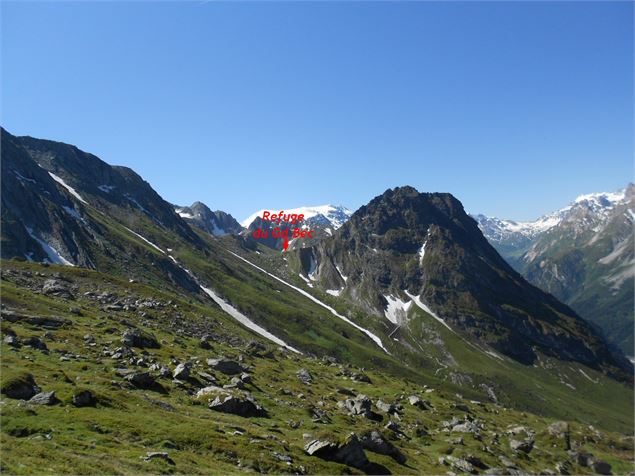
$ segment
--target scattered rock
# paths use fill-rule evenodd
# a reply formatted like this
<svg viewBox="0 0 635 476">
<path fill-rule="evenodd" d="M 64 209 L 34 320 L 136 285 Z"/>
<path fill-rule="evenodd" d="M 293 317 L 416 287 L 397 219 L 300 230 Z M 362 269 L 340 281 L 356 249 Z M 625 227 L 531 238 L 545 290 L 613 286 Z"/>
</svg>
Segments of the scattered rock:
<svg viewBox="0 0 635 476">
<path fill-rule="evenodd" d="M 15 399 L 28 400 L 41 391 L 40 389 L 36 384 L 31 374 L 21 374 L 20 375 L 7 379 L 2 385 L 0 392 L 10 398 Z"/>
<path fill-rule="evenodd" d="M 83 390 L 76 393 L 72 396 L 72 404 L 77 407 L 82 407 L 93 406 L 95 403 L 95 398 L 91 392 L 87 390 Z"/>
<path fill-rule="evenodd" d="M 448 465 L 452 468 L 458 471 L 469 473 L 477 473 L 473 465 L 468 461 L 464 459 L 451 456 L 452 455 L 448 455 L 439 458 L 439 463 L 441 464 Z"/>
<path fill-rule="evenodd" d="M 155 386 L 155 378 L 148 372 L 142 372 L 138 373 L 134 372 L 136 373 L 131 373 L 125 376 L 126 380 L 136 387 L 142 389 L 149 389 Z"/>
<path fill-rule="evenodd" d="M 363 448 L 373 452 L 390 456 L 392 458 L 400 464 L 404 464 L 406 460 L 405 456 L 401 451 L 385 438 L 382 434 L 374 430 L 373 431 L 367 432 L 361 435 L 359 439 L 362 444 Z"/>
<path fill-rule="evenodd" d="M 42 392 L 35 395 L 29 400 L 29 404 L 30 403 L 41 405 L 45 405 L 50 406 L 59 403 L 59 399 L 55 395 L 55 391 L 51 391 L 49 392 Z"/>
<path fill-rule="evenodd" d="M 52 295 L 68 299 L 74 299 L 73 294 L 69 290 L 67 285 L 63 282 L 59 280 L 53 279 L 49 279 L 44 282 L 42 289 L 42 293 L 48 295 Z"/>
<path fill-rule="evenodd" d="M 222 395 L 216 397 L 213 401 L 209 403 L 209 408 L 216 411 L 238 415 L 244 417 L 268 417 L 267 411 L 248 397 L 240 397 L 232 395 Z"/>
<path fill-rule="evenodd" d="M 603 475 L 610 475 L 612 474 L 611 469 L 612 471 L 612 468 L 610 464 L 604 461 L 600 460 L 594 460 L 591 464 L 590 466 L 593 471 L 598 474 Z"/>
<path fill-rule="evenodd" d="M 161 459 L 165 461 L 169 464 L 171 465 L 175 465 L 175 462 L 170 458 L 168 453 L 166 452 L 147 452 L 147 456 L 145 457 L 141 457 L 144 461 L 148 462 L 154 459 Z"/>
<path fill-rule="evenodd" d="M 382 416 L 371 411 L 371 407 L 372 403 L 369 397 L 360 393 L 354 398 L 350 399 L 346 399 L 337 403 L 338 407 L 344 409 L 352 415 L 360 415 L 375 421 L 382 421 Z"/>
<path fill-rule="evenodd" d="M 327 440 L 312 440 L 304 447 L 307 454 L 318 457 L 325 460 L 337 462 L 346 465 L 363 470 L 369 465 L 369 461 L 364 451 L 362 444 L 355 434 L 350 434 L 343 443 L 337 443 Z"/>
<path fill-rule="evenodd" d="M 408 402 L 412 405 L 422 410 L 427 410 L 431 409 L 429 402 L 426 401 L 415 395 L 411 395 L 413 396 L 408 397 Z"/>
<path fill-rule="evenodd" d="M 136 329 L 127 329 L 123 334 L 121 341 L 125 345 L 130 347 L 145 348 L 160 348 L 160 345 L 155 337 L 151 334 L 147 332 Z"/>
<path fill-rule="evenodd" d="M 46 344 L 39 338 L 35 336 L 31 336 L 24 341 L 24 345 L 46 352 L 48 352 L 48 348 Z"/>
<path fill-rule="evenodd" d="M 208 359 L 207 363 L 211 368 L 227 375 L 233 375 L 242 373 L 247 370 L 239 363 L 233 360 L 220 358 L 218 359 Z"/>
<path fill-rule="evenodd" d="M 182 380 L 186 380 L 190 377 L 190 373 L 192 365 L 191 363 L 187 362 L 183 363 L 180 363 L 175 369 L 173 373 L 173 378 L 176 379 Z"/>
<path fill-rule="evenodd" d="M 312 375 L 311 375 L 307 369 L 303 368 L 296 373 L 296 374 L 298 378 L 302 383 L 307 384 L 307 385 L 312 383 L 313 379 Z"/>
<path fill-rule="evenodd" d="M 513 451 L 518 451 L 523 452 L 527 454 L 530 453 L 533 448 L 534 444 L 534 440 L 530 438 L 524 440 L 520 440 L 510 439 L 509 443 L 510 447 Z"/>
<path fill-rule="evenodd" d="M 5 344 L 17 349 L 21 347 L 21 344 L 17 336 L 13 335 L 8 335 L 2 340 Z"/>
<path fill-rule="evenodd" d="M 564 439 L 565 443 L 565 449 L 568 450 L 570 449 L 570 433 L 569 424 L 564 421 L 557 421 L 548 426 L 547 430 L 550 435 L 554 436 L 559 439 Z"/>
</svg>

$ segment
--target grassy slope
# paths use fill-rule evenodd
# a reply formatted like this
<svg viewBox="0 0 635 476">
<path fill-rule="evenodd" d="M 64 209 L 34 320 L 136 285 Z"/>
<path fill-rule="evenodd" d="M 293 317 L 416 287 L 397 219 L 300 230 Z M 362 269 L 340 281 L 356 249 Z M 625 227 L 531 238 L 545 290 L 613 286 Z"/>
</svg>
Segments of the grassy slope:
<svg viewBox="0 0 635 476">
<path fill-rule="evenodd" d="M 40 281 L 57 272 L 67 276 L 79 287 L 75 301 L 46 297 L 23 288 L 13 279 L 2 279 L 3 304 L 31 314 L 61 316 L 72 324 L 54 332 L 46 341 L 51 353 L 47 354 L 24 347 L 17 353 L 2 344 L 2 382 L 22 372 L 30 372 L 44 390 L 55 390 L 63 404 L 51 407 L 34 406 L 5 398 L 2 407 L 2 471 L 8 473 L 51 473 L 70 472 L 78 474 L 146 472 L 228 474 L 256 471 L 278 473 L 295 472 L 339 474 L 352 469 L 304 454 L 305 433 L 343 438 L 348 432 L 382 427 L 363 418 L 346 416 L 336 408 L 336 402 L 344 398 L 335 391 L 342 386 L 391 402 L 403 395 L 422 394 L 436 410 L 424 412 L 406 404 L 401 424 L 408 437 L 394 442 L 409 457 L 406 466 L 367 451 L 371 460 L 398 474 L 438 473 L 447 470 L 438 464 L 438 455 L 452 453 L 455 457 L 474 453 L 490 466 L 498 466 L 497 455 L 510 453 L 505 432 L 509 425 L 527 425 L 537 431 L 537 445 L 529 457 L 514 458 L 519 467 L 533 473 L 553 467 L 556 462 L 566 459 L 562 442 L 548 435 L 544 429 L 552 420 L 488 404 L 470 403 L 439 387 L 433 393 L 423 393 L 421 385 L 383 372 L 368 371 L 372 384 L 351 381 L 340 374 L 340 366 L 331 366 L 317 359 L 277 352 L 275 361 L 245 356 L 255 380 L 249 388 L 256 400 L 270 412 L 271 418 L 245 418 L 213 412 L 168 379 L 160 380 L 167 393 L 130 389 L 112 371 L 122 363 L 102 355 L 102 346 L 116 347 L 126 321 L 150 331 L 163 343 L 161 349 L 149 349 L 146 358 L 169 364 L 170 359 L 200 361 L 199 369 L 204 369 L 203 359 L 220 355 L 236 357 L 244 351 L 217 341 L 209 351 L 201 349 L 196 338 L 181 334 L 170 324 L 173 313 L 179 312 L 183 319 L 209 326 L 221 334 L 252 338 L 222 313 L 190 298 L 96 272 L 55 266 L 44 268 L 34 264 L 3 262 L 3 268 L 44 273 Z M 631 471 L 632 440 L 602 431 L 601 438 L 582 424 L 574 424 L 572 437 L 586 449 L 611 463 L 616 474 Z M 168 312 L 150 312 L 152 318 L 140 319 L 136 313 L 102 311 L 82 294 L 96 289 L 124 296 L 174 301 Z M 466 435 L 438 432 L 441 421 L 464 414 L 452 407 L 456 403 L 468 404 L 472 415 L 487 422 L 483 442 Z M 96 408 L 75 408 L 68 404 L 71 394 L 80 389 L 90 389 L 100 400 Z M 42 336 L 42 330 L 23 323 L 3 323 L 3 329 L 11 328 L 22 339 L 32 335 Z M 311 406 L 323 408 L 332 416 L 331 424 L 313 423 L 306 410 Z M 176 466 L 160 461 L 143 462 L 146 451 L 168 451 Z M 295 372 L 304 366 L 314 375 L 314 384 L 308 387 L 297 380 Z M 273 451 L 292 457 L 291 466 L 272 457 Z M 90 332 L 98 344 L 94 347 L 85 346 L 83 335 Z M 431 436 L 415 437 L 414 427 L 426 426 Z M 446 440 L 463 435 L 464 445 L 452 445 Z M 61 361 L 61 353 L 77 355 L 81 358 Z M 69 313 L 70 306 L 81 308 L 81 316 Z M 572 473 L 586 473 L 589 469 L 573 466 Z M 501 435 L 499 443 L 493 442 L 494 431 Z M 221 385 L 229 378 L 217 373 Z M 299 428 L 292 428 L 288 422 L 300 422 Z M 290 391 L 292 395 L 282 395 L 282 388 Z M 493 454 L 482 451 L 488 445 Z"/>
</svg>

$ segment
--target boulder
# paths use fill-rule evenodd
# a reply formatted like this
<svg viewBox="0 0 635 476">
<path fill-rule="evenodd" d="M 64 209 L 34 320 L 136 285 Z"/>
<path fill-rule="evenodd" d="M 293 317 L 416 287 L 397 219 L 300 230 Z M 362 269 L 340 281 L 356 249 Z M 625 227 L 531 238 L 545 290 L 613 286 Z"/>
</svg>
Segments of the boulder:
<svg viewBox="0 0 635 476">
<path fill-rule="evenodd" d="M 404 464 L 406 460 L 405 455 L 395 446 L 383 436 L 380 432 L 374 430 L 360 435 L 359 439 L 364 449 L 380 454 L 387 455 L 389 456 L 399 463 Z"/>
<path fill-rule="evenodd" d="M 59 280 L 53 279 L 49 279 L 44 282 L 42 289 L 42 293 L 48 295 L 52 295 L 68 299 L 74 299 L 74 297 L 69 290 L 67 285 L 63 282 Z"/>
<path fill-rule="evenodd" d="M 453 469 L 461 472 L 470 473 L 477 473 L 477 472 L 473 465 L 468 461 L 464 459 L 455 457 L 450 455 L 439 457 L 439 463 L 442 464 L 449 465 Z"/>
<path fill-rule="evenodd" d="M 568 450 L 570 449 L 570 433 L 569 424 L 564 421 L 557 421 L 548 426 L 547 430 L 550 435 L 554 436 L 559 439 L 563 439 L 565 443 L 565 449 Z"/>
<path fill-rule="evenodd" d="M 147 453 L 146 457 L 141 457 L 144 461 L 148 462 L 154 459 L 160 459 L 165 461 L 169 464 L 171 465 L 175 465 L 175 462 L 170 458 L 168 453 L 166 452 L 147 452 Z"/>
<path fill-rule="evenodd" d="M 7 335 L 3 340 L 4 344 L 8 345 L 14 348 L 20 348 L 21 344 L 17 336 L 15 335 Z"/>
<path fill-rule="evenodd" d="M 55 391 L 51 391 L 49 392 L 42 392 L 35 395 L 29 400 L 29 404 L 30 403 L 41 405 L 45 405 L 50 406 L 59 403 L 59 399 L 55 395 Z"/>
<path fill-rule="evenodd" d="M 596 460 L 594 459 L 591 463 L 590 467 L 594 472 L 594 473 L 602 475 L 610 475 L 612 474 L 611 469 L 612 471 L 612 468 L 610 464 L 604 461 L 600 460 Z"/>
<path fill-rule="evenodd" d="M 299 380 L 303 383 L 308 385 L 312 383 L 313 379 L 312 375 L 310 373 L 307 369 L 303 368 L 296 373 L 296 374 Z"/>
<path fill-rule="evenodd" d="M 72 404 L 76 407 L 80 407 L 93 406 L 95 403 L 95 398 L 91 392 L 87 390 L 83 390 L 76 393 L 72 396 Z"/>
<path fill-rule="evenodd" d="M 21 374 L 12 378 L 8 378 L 2 385 L 0 392 L 10 398 L 15 399 L 28 400 L 41 391 L 40 389 L 36 384 L 31 374 Z"/>
<path fill-rule="evenodd" d="M 527 454 L 530 453 L 533 448 L 534 444 L 534 440 L 530 438 L 524 440 L 520 440 L 510 439 L 509 443 L 510 447 L 513 451 L 517 451 L 522 452 Z"/>
<path fill-rule="evenodd" d="M 211 368 L 227 375 L 234 375 L 243 373 L 247 370 L 241 364 L 236 361 L 228 359 L 222 358 L 217 359 L 208 359 L 207 363 Z"/>
<path fill-rule="evenodd" d="M 130 347 L 145 348 L 160 348 L 160 345 L 156 338 L 151 334 L 147 332 L 143 331 L 139 329 L 127 329 L 123 334 L 121 341 L 125 345 Z"/>
<path fill-rule="evenodd" d="M 410 405 L 414 406 L 422 410 L 428 410 L 432 407 L 429 406 L 429 402 L 426 401 L 415 395 L 413 395 L 407 398 Z"/>
<path fill-rule="evenodd" d="M 247 397 L 241 397 L 233 395 L 218 395 L 213 401 L 209 403 L 209 407 L 211 410 L 238 415 L 244 417 L 268 417 L 267 411 L 251 399 Z"/>
<path fill-rule="evenodd" d="M 123 377 L 128 381 L 134 386 L 141 389 L 148 389 L 152 388 L 155 384 L 155 379 L 150 373 L 146 372 L 134 372 Z"/>
<path fill-rule="evenodd" d="M 343 443 L 338 443 L 328 440 L 312 440 L 304 447 L 307 454 L 318 457 L 325 460 L 332 461 L 350 466 L 362 470 L 369 465 L 369 461 L 364 451 L 362 444 L 355 434 L 350 434 Z"/>
<path fill-rule="evenodd" d="M 32 336 L 24 340 L 23 344 L 30 347 L 46 352 L 48 351 L 48 348 L 46 344 L 39 338 L 35 336 Z"/>
<path fill-rule="evenodd" d="M 178 364 L 173 373 L 173 377 L 174 379 L 183 380 L 187 380 L 190 376 L 190 372 L 192 365 L 188 362 L 184 362 L 186 363 L 182 363 Z"/>
</svg>

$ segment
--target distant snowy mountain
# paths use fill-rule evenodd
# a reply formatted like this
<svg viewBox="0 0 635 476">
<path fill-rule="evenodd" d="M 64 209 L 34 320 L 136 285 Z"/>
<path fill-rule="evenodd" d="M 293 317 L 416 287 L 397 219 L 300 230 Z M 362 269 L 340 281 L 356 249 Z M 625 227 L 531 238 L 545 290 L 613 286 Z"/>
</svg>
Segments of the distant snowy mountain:
<svg viewBox="0 0 635 476">
<path fill-rule="evenodd" d="M 481 214 L 472 216 L 478 223 L 482 231 L 490 242 L 504 243 L 511 239 L 532 238 L 564 222 L 576 223 L 577 219 L 583 215 L 583 219 L 578 224 L 583 227 L 592 221 L 596 226 L 611 218 L 611 212 L 615 207 L 627 202 L 630 196 L 627 191 L 632 188 L 632 184 L 626 188 L 613 192 L 592 193 L 578 196 L 571 204 L 552 213 L 543 216 L 533 221 L 517 221 L 501 219 L 494 217 L 489 217 Z"/>
<path fill-rule="evenodd" d="M 567 206 L 531 222 L 520 222 L 477 215 L 473 216 L 485 236 L 506 260 L 531 282 L 553 294 L 574 308 L 584 317 L 600 325 L 611 340 L 631 356 L 633 352 L 633 280 L 635 272 L 633 221 L 635 217 L 635 185 L 629 184 L 626 188 L 613 192 L 592 193 L 579 196 Z"/>
<path fill-rule="evenodd" d="M 303 224 L 311 226 L 318 225 L 335 230 L 342 226 L 351 216 L 353 212 L 342 206 L 336 206 L 328 204 L 319 206 L 308 206 L 291 209 L 284 209 L 284 213 L 299 214 L 304 214 L 305 219 Z M 263 209 L 254 213 L 240 223 L 243 227 L 248 228 L 253 223 L 256 218 L 261 217 L 263 212 L 268 210 L 275 214 L 274 209 Z"/>
<path fill-rule="evenodd" d="M 304 229 L 311 229 L 314 231 L 312 239 L 297 238 L 288 240 L 290 249 L 301 247 L 309 246 L 326 237 L 332 236 L 336 230 L 346 223 L 353 212 L 342 206 L 326 205 L 318 206 L 308 206 L 290 209 L 284 209 L 284 214 L 304 214 L 304 219 L 300 225 Z M 263 221 L 261 217 L 264 211 L 268 211 L 276 214 L 283 210 L 275 209 L 263 209 L 254 213 L 242 221 L 242 226 L 246 228 L 244 234 L 248 240 L 255 241 L 250 236 L 253 231 L 259 228 L 268 230 L 279 225 Z M 270 233 L 269 237 L 254 239 L 261 244 L 274 249 L 282 249 L 284 240 L 281 238 L 274 238 Z"/>
</svg>

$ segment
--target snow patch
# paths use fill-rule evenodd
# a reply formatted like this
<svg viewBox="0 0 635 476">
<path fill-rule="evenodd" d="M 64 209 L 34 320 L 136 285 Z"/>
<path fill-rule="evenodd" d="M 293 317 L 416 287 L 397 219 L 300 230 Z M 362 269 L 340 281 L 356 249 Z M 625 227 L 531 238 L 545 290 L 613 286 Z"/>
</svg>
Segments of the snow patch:
<svg viewBox="0 0 635 476">
<path fill-rule="evenodd" d="M 65 258 L 52 246 L 43 240 L 39 238 L 34 234 L 32 229 L 27 228 L 27 232 L 34 240 L 38 242 L 44 251 L 47 255 L 50 262 L 69 266 L 75 266 L 74 264 Z"/>
<path fill-rule="evenodd" d="M 290 287 L 309 299 L 328 310 L 332 314 L 364 333 L 380 347 L 385 353 L 390 354 L 384 347 L 380 338 L 368 330 L 358 325 L 336 311 L 331 307 L 316 298 L 307 292 L 287 282 L 263 269 L 237 254 L 231 251 L 226 250 L 231 254 L 282 283 Z"/>
<path fill-rule="evenodd" d="M 309 287 L 313 287 L 313 285 L 310 281 L 310 280 L 305 277 L 305 276 L 300 273 L 298 275 L 306 282 Z"/>
<path fill-rule="evenodd" d="M 343 289 L 338 289 L 332 290 L 328 289 L 327 288 L 326 293 L 331 295 L 334 296 L 338 297 L 341 293 Z"/>
<path fill-rule="evenodd" d="M 344 281 L 345 282 L 347 282 L 348 278 L 346 275 L 345 277 L 342 271 L 339 266 L 336 265 L 336 269 L 338 272 L 340 276 Z"/>
<path fill-rule="evenodd" d="M 98 186 L 98 189 L 105 193 L 109 193 L 117 187 L 115 186 L 103 184 Z"/>
<path fill-rule="evenodd" d="M 385 311 L 385 315 L 388 320 L 394 324 L 400 324 L 406 320 L 408 311 L 412 305 L 412 301 L 402 301 L 399 297 L 395 297 L 392 295 L 386 295 L 382 296 L 387 300 L 387 307 Z"/>
<path fill-rule="evenodd" d="M 442 319 L 437 315 L 420 299 L 420 294 L 419 296 L 415 296 L 410 293 L 406 290 L 404 291 L 413 301 L 416 305 L 430 315 L 439 322 L 451 331 L 454 332 L 452 328 Z"/>
<path fill-rule="evenodd" d="M 217 295 L 210 289 L 199 284 L 200 288 L 221 307 L 221 309 L 246 327 L 271 341 L 296 353 L 301 353 L 300 351 L 289 345 L 279 338 L 252 321 L 246 316 Z"/>
<path fill-rule="evenodd" d="M 599 382 L 593 379 L 581 369 L 578 369 L 581 374 L 593 383 L 595 384 L 599 383 Z"/>
<path fill-rule="evenodd" d="M 58 183 L 64 187 L 69 193 L 81 202 L 85 204 L 87 204 L 87 203 L 79 194 L 75 189 L 67 184 L 63 179 L 56 175 L 51 172 L 48 172 L 51 177 Z"/>
<path fill-rule="evenodd" d="M 158 246 L 147 239 L 141 235 L 128 228 L 124 226 L 124 228 L 150 245 L 157 250 L 164 254 L 166 254 L 164 250 L 163 250 Z"/>
</svg>

